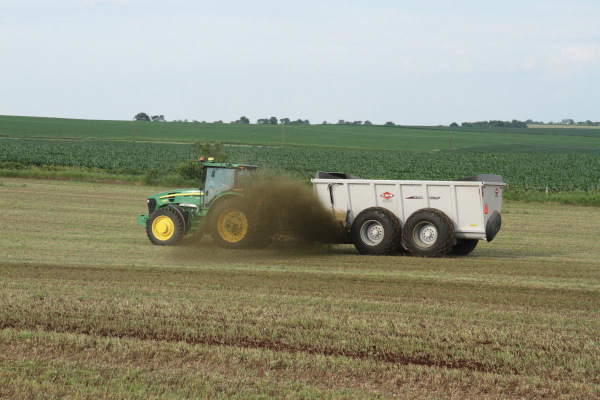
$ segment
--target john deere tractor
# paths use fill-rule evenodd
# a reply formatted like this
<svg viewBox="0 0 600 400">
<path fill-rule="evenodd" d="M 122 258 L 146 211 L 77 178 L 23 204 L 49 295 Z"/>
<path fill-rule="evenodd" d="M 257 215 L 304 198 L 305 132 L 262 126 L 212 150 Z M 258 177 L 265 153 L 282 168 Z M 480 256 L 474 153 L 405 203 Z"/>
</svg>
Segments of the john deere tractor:
<svg viewBox="0 0 600 400">
<path fill-rule="evenodd" d="M 236 248 L 265 246 L 270 242 L 269 221 L 266 217 L 261 199 L 246 195 L 248 184 L 256 173 L 258 166 L 215 162 L 213 158 L 201 159 L 199 166 L 200 188 L 178 189 L 160 193 L 150 196 L 147 201 L 149 214 L 138 215 L 138 223 L 145 227 L 149 240 L 156 245 L 173 245 L 179 243 L 184 236 L 201 236 L 209 233 L 216 243 L 223 247 Z"/>
</svg>

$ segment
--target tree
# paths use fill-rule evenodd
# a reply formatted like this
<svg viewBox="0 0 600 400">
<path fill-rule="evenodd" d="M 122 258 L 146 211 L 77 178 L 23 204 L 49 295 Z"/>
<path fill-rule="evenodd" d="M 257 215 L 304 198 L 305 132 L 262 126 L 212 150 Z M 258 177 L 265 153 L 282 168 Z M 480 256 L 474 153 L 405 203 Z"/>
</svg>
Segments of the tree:
<svg viewBox="0 0 600 400">
<path fill-rule="evenodd" d="M 310 123 L 311 122 L 307 119 L 306 119 L 301 122 L 304 124 L 309 125 Z"/>
<path fill-rule="evenodd" d="M 384 126 L 395 126 L 395 123 L 391 121 L 389 121 L 385 123 Z"/>
<path fill-rule="evenodd" d="M 353 125 L 362 125 L 363 122 L 361 121 L 355 121 L 354 120 Z"/>
<path fill-rule="evenodd" d="M 455 122 L 454 122 L 450 124 L 450 127 L 458 127 L 459 125 Z"/>
<path fill-rule="evenodd" d="M 288 118 L 283 118 L 279 120 L 281 124 L 288 124 L 290 123 L 290 119 Z"/>
<path fill-rule="evenodd" d="M 216 162 L 226 162 L 228 158 L 228 155 L 223 145 L 219 142 L 198 141 L 191 145 L 195 153 L 198 158 L 202 157 L 202 156 L 206 158 L 210 157 L 214 157 Z"/>
<path fill-rule="evenodd" d="M 244 124 L 249 124 L 250 122 L 248 118 L 244 116 L 240 117 L 239 123 Z"/>
<path fill-rule="evenodd" d="M 200 176 L 199 171 L 199 161 L 200 157 L 205 157 L 205 159 L 213 156 L 216 162 L 224 162 L 228 160 L 228 155 L 223 145 L 219 142 L 213 142 L 199 141 L 191 145 L 194 152 L 194 156 L 193 158 L 178 165 L 177 170 L 180 175 L 185 179 L 194 180 L 199 179 Z"/>
<path fill-rule="evenodd" d="M 268 122 L 268 120 L 263 118 L 264 119 L 259 119 L 257 120 L 257 124 L 267 124 Z"/>
<path fill-rule="evenodd" d="M 155 115 L 151 117 L 151 118 L 153 122 L 165 122 L 165 118 L 164 115 Z"/>
<path fill-rule="evenodd" d="M 273 116 L 273 117 L 270 118 L 269 121 L 270 124 L 277 125 L 278 123 L 278 122 L 277 118 Z"/>
<path fill-rule="evenodd" d="M 373 125 L 371 121 L 367 120 L 366 120 L 363 125 L 367 125 L 369 126 Z"/>
<path fill-rule="evenodd" d="M 137 114 L 136 114 L 134 118 L 137 121 L 150 121 L 150 118 L 147 113 L 141 112 Z"/>
<path fill-rule="evenodd" d="M 340 119 L 337 124 L 342 125 L 346 124 L 345 123 L 345 120 L 341 119 Z"/>
</svg>

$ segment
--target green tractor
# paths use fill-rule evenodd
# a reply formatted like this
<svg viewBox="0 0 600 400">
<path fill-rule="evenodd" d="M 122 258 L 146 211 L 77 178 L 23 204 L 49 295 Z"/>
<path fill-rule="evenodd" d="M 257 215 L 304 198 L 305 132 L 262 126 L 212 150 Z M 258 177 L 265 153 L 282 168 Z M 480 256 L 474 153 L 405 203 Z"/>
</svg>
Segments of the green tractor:
<svg viewBox="0 0 600 400">
<path fill-rule="evenodd" d="M 218 245 L 230 248 L 263 247 L 269 244 L 272 235 L 269 231 L 271 225 L 261 198 L 252 199 L 252 196 L 246 196 L 247 187 L 258 167 L 251 165 L 215 162 L 211 157 L 206 162 L 201 158 L 200 165 L 200 188 L 180 189 L 159 193 L 149 197 L 147 201 L 149 214 L 138 215 L 138 223 L 146 228 L 148 238 L 154 245 L 174 245 L 180 242 L 184 236 L 200 236 L 209 233 Z"/>
</svg>

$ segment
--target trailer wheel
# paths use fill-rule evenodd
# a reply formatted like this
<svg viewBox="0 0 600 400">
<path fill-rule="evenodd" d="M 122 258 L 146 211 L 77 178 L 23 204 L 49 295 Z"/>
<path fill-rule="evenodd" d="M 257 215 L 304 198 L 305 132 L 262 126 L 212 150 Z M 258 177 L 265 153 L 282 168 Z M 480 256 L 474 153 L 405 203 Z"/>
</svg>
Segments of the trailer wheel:
<svg viewBox="0 0 600 400">
<path fill-rule="evenodd" d="M 174 245 L 180 242 L 184 234 L 184 222 L 177 210 L 170 207 L 163 207 L 153 212 L 148 219 L 146 226 L 146 232 L 149 239 L 154 245 Z"/>
<path fill-rule="evenodd" d="M 479 241 L 480 240 L 474 239 L 458 239 L 458 241 L 452 248 L 450 254 L 456 256 L 465 256 L 471 253 L 476 247 Z"/>
<path fill-rule="evenodd" d="M 268 234 L 263 218 L 261 218 L 261 213 L 251 207 L 245 199 L 234 198 L 223 200 L 213 206 L 208 217 L 208 227 L 215 243 L 222 247 L 234 249 L 251 247 L 260 248 L 267 247 L 271 241 L 271 235 Z"/>
<path fill-rule="evenodd" d="M 372 207 L 364 210 L 356 217 L 352 225 L 351 233 L 352 241 L 357 250 L 362 254 L 379 255 L 384 255 L 393 254 L 401 245 L 401 233 L 400 224 L 396 216 L 386 209 L 376 207 Z"/>
<path fill-rule="evenodd" d="M 413 213 L 406 221 L 403 232 L 405 242 L 407 249 L 412 255 L 424 257 L 441 257 L 450 253 L 454 243 L 454 230 L 453 223 L 447 215 L 437 209 L 427 208 Z"/>
</svg>

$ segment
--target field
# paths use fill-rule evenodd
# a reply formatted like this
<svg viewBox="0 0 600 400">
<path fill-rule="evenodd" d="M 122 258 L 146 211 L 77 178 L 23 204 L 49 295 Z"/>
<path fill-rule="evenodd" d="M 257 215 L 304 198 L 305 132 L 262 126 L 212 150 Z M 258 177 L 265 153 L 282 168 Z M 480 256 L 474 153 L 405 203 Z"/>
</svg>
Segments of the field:
<svg viewBox="0 0 600 400">
<path fill-rule="evenodd" d="M 525 148 L 531 147 L 553 153 L 600 152 L 600 130 L 571 128 L 533 129 L 486 129 L 480 128 L 451 130 L 441 127 L 398 127 L 327 125 L 294 126 L 290 125 L 285 127 L 285 141 L 287 145 L 310 147 L 354 148 L 369 149 L 436 151 L 449 149 L 451 132 L 453 149 L 485 148 L 489 151 L 495 152 L 494 146 Z M 277 125 L 206 124 L 198 123 L 167 123 L 137 122 L 135 126 L 135 136 L 138 141 L 191 142 L 198 140 L 216 140 L 226 143 L 270 145 L 280 145 L 282 141 L 282 127 Z M 132 121 L 103 121 L 10 116 L 0 116 L 0 135 L 11 137 L 67 138 L 76 139 L 117 140 L 130 141 L 132 136 Z"/>
<path fill-rule="evenodd" d="M 493 243 L 480 245 L 469 258 L 359 257 L 350 245 L 311 249 L 280 245 L 269 250 L 234 252 L 215 249 L 209 241 L 172 248 L 151 247 L 134 215 L 145 210 L 145 196 L 162 188 L 58 181 L 3 179 L 0 185 L 3 237 L 0 243 L 0 397 L 146 398 L 217 397 L 342 397 L 518 398 L 549 397 L 596 398 L 600 395 L 600 323 L 597 318 L 600 293 L 600 217 L 594 208 L 510 202 L 504 206 L 503 229 Z"/>
<path fill-rule="evenodd" d="M 226 149 L 231 159 L 237 162 L 255 164 L 273 170 L 285 171 L 306 180 L 314 176 L 315 171 L 343 171 L 363 178 L 452 180 L 483 173 L 501 174 L 513 188 L 542 190 L 547 187 L 552 191 L 600 191 L 600 155 L 581 154 L 509 153 L 463 152 L 435 152 L 429 153 L 405 151 L 343 150 L 315 148 L 290 148 L 255 146 L 230 146 Z M 160 171 L 160 174 L 175 174 L 178 164 L 193 157 L 193 152 L 189 145 L 163 143 L 139 143 L 71 141 L 16 139 L 0 139 L 0 168 L 15 168 L 15 162 L 24 166 L 33 165 L 48 170 L 55 166 L 98 169 L 118 174 L 145 174 L 151 170 Z"/>
</svg>

